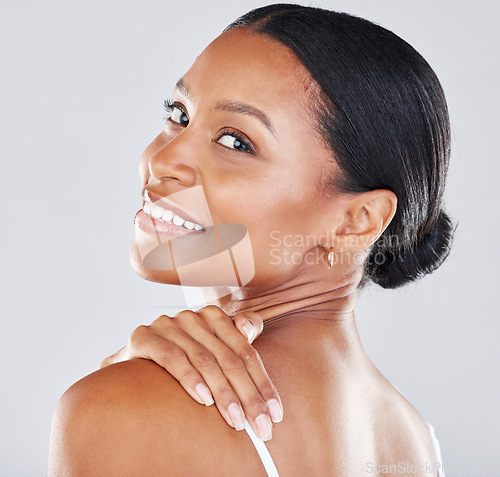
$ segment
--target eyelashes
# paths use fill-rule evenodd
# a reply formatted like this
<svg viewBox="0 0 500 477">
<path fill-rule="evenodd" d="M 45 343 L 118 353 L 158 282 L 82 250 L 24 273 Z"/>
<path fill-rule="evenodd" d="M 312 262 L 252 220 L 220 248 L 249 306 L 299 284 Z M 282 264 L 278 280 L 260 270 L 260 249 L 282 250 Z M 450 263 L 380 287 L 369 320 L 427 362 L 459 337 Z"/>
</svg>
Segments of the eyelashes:
<svg viewBox="0 0 500 477">
<path fill-rule="evenodd" d="M 165 99 L 163 102 L 163 106 L 165 110 L 165 111 L 170 112 L 172 111 L 173 104 L 174 104 L 172 100 L 168 99 Z"/>
<path fill-rule="evenodd" d="M 171 116 L 173 109 L 174 102 L 169 99 L 165 99 L 163 102 L 163 107 L 166 113 L 163 118 L 164 121 L 168 120 Z"/>
<path fill-rule="evenodd" d="M 255 154 L 255 149 L 252 143 L 241 134 L 236 131 L 232 130 L 226 128 L 213 139 L 213 142 L 219 144 L 227 149 L 235 152 Z M 165 121 L 169 121 L 182 126 L 187 127 L 189 123 L 189 119 L 184 109 L 179 105 L 169 99 L 165 99 L 163 102 L 163 107 L 166 113 L 163 119 Z"/>
<path fill-rule="evenodd" d="M 240 152 L 255 153 L 254 149 L 250 142 L 245 139 L 242 135 L 237 132 L 226 129 L 213 140 L 227 148 Z M 231 138 L 228 142 L 227 138 Z"/>
</svg>

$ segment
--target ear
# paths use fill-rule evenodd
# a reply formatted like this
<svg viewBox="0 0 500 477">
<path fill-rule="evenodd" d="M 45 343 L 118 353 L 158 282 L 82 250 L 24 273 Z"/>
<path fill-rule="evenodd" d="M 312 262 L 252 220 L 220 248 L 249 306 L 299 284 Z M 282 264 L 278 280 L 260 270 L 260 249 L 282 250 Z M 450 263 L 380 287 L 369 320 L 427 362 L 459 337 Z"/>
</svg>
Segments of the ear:
<svg viewBox="0 0 500 477">
<path fill-rule="evenodd" d="M 394 216 L 397 208 L 397 197 L 392 191 L 381 189 L 355 195 L 346 204 L 344 223 L 336 230 L 335 249 L 345 252 L 355 252 L 364 250 L 371 246 L 380 236 L 387 227 Z"/>
</svg>

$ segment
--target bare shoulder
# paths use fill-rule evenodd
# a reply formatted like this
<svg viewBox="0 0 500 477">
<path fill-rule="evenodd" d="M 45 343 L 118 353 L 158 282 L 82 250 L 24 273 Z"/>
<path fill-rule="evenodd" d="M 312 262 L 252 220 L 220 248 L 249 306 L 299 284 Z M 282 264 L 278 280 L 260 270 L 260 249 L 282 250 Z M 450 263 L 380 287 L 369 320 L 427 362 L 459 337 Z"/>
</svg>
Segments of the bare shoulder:
<svg viewBox="0 0 500 477">
<path fill-rule="evenodd" d="M 173 377 L 153 362 L 139 359 L 116 364 L 90 374 L 70 387 L 61 398 L 57 406 L 53 421 L 49 462 L 49 476 L 77 476 L 98 475 L 109 476 L 166 475 L 166 471 L 171 475 L 233 475 L 238 465 L 246 465 L 250 475 L 261 475 L 262 469 L 254 448 L 246 433 L 238 432 L 228 426 L 214 406 L 206 407 L 193 401 Z M 221 448 L 232 449 L 221 454 Z"/>
<path fill-rule="evenodd" d="M 273 439 L 267 444 L 281 475 L 307 475 L 307 469 L 317 469 L 320 475 L 359 475 L 381 473 L 383 469 L 402 463 L 424 465 L 433 464 L 435 459 L 430 433 L 423 419 L 415 409 L 374 366 L 369 360 L 362 360 L 358 363 L 343 359 L 341 354 L 334 354 L 317 339 L 310 343 L 302 339 L 299 346 L 293 346 L 293 339 L 301 340 L 302 336 L 295 337 L 290 334 L 287 340 L 282 340 L 268 332 L 256 345 L 270 376 L 280 393 L 284 408 L 284 419 L 273 432 Z"/>
<path fill-rule="evenodd" d="M 376 424 L 386 438 L 381 440 L 378 449 L 378 456 L 382 464 L 393 464 L 403 462 L 409 466 L 417 464 L 419 468 L 426 468 L 426 464 L 435 465 L 436 458 L 429 428 L 422 417 L 414 407 L 390 382 L 383 378 L 380 396 L 377 407 L 375 408 Z"/>
</svg>

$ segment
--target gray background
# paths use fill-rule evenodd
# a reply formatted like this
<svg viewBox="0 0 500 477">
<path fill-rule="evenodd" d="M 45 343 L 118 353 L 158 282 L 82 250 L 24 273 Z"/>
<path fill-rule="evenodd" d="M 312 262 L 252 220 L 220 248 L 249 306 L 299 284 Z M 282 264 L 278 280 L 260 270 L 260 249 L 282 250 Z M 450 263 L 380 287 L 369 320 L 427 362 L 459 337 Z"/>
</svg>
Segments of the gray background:
<svg viewBox="0 0 500 477">
<path fill-rule="evenodd" d="M 137 166 L 140 153 L 162 126 L 162 99 L 170 96 L 175 81 L 182 75 L 210 40 L 239 15 L 266 2 L 225 0 L 203 1 L 90 1 L 3 2 L 0 9 L 1 87 L 1 176 L 2 216 L 1 224 L 0 469 L 1 476 L 45 475 L 51 417 L 58 398 L 74 381 L 96 369 L 101 359 L 120 348 L 136 325 L 150 322 L 163 312 L 175 311 L 164 306 L 183 306 L 181 290 L 146 282 L 133 275 L 127 256 L 134 214 L 141 204 Z M 498 1 L 470 1 L 332 0 L 312 4 L 347 11 L 381 23 L 410 42 L 433 65 L 447 93 L 453 128 L 453 153 L 447 197 L 448 210 L 460 223 L 455 246 L 449 261 L 433 275 L 398 292 L 371 288 L 362 295 L 358 312 L 359 327 L 368 352 L 383 373 L 399 387 L 427 420 L 435 425 L 449 476 L 498 476 L 496 457 L 499 446 L 498 394 L 499 330 L 496 307 L 499 227 L 497 206 L 499 114 L 498 18 L 500 10 Z"/>
</svg>

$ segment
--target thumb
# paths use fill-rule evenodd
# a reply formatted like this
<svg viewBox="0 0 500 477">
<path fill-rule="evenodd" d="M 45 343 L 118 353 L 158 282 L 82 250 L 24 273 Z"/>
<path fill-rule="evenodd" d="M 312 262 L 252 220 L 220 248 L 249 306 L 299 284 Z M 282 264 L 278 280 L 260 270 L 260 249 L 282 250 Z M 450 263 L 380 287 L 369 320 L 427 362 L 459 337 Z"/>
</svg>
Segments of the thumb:
<svg viewBox="0 0 500 477">
<path fill-rule="evenodd" d="M 110 365 L 123 361 L 127 360 L 126 349 L 126 347 L 124 347 L 112 355 L 104 359 L 100 364 L 99 369 L 101 369 Z"/>
<path fill-rule="evenodd" d="M 233 321 L 236 327 L 249 343 L 252 343 L 261 333 L 263 329 L 263 323 L 262 319 L 258 313 L 254 312 L 242 312 L 237 314 L 233 317 Z"/>
</svg>

